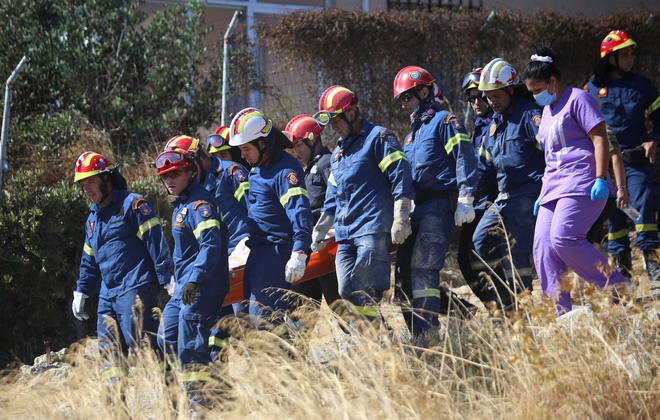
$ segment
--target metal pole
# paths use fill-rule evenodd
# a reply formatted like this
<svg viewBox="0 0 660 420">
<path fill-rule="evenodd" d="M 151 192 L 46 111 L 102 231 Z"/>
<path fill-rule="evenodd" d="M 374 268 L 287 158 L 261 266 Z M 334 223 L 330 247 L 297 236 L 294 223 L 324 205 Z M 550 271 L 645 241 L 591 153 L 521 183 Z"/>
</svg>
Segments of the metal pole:
<svg viewBox="0 0 660 420">
<path fill-rule="evenodd" d="M 242 17 L 242 11 L 237 10 L 234 14 L 225 34 L 223 44 L 223 85 L 222 94 L 221 125 L 228 125 L 226 121 L 227 119 L 227 94 L 229 86 L 229 55 L 228 40 L 232 34 L 238 22 L 238 19 Z"/>
<path fill-rule="evenodd" d="M 30 57 L 24 56 L 7 80 L 6 84 L 4 108 L 1 139 L 0 144 L 0 193 L 2 190 L 2 186 L 3 174 L 5 166 L 7 143 L 10 121 L 10 110 L 12 98 L 12 88 L 19 74 L 30 60 Z"/>
</svg>

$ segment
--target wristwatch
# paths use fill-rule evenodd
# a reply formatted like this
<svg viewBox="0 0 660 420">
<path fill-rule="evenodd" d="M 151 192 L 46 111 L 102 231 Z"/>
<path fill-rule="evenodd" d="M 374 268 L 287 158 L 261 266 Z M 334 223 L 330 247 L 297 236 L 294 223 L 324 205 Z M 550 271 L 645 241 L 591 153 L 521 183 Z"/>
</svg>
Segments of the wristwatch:
<svg viewBox="0 0 660 420">
<path fill-rule="evenodd" d="M 596 176 L 597 179 L 601 179 L 605 181 L 607 181 L 607 176 Z"/>
</svg>

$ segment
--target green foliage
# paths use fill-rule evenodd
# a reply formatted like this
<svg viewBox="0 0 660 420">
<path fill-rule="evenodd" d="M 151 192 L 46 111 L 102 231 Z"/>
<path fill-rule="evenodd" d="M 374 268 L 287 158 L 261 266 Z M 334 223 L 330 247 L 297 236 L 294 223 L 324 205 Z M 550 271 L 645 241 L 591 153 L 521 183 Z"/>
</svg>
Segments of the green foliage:
<svg viewBox="0 0 660 420">
<path fill-rule="evenodd" d="M 0 351 L 12 350 L 19 354 L 31 354 L 37 347 L 40 352 L 42 347 L 38 340 L 67 333 L 67 324 L 72 316 L 68 307 L 76 279 L 77 267 L 83 243 L 83 226 L 89 206 L 79 188 L 62 182 L 50 187 L 37 186 L 38 172 L 20 171 L 4 182 L 0 207 L 0 259 L 2 267 L 2 276 L 0 280 L 0 293 L 4 299 L 0 309 L 0 317 L 3 321 L 3 327 L 0 331 Z"/>
<path fill-rule="evenodd" d="M 0 0 L 0 41 L 6 53 L 0 57 L 1 74 L 9 75 L 24 54 L 32 60 L 19 78 L 11 117 L 23 121 L 45 114 L 56 120 L 58 115 L 75 109 L 100 130 L 108 132 L 116 150 L 124 152 L 139 150 L 147 144 L 160 143 L 178 133 L 192 134 L 201 126 L 210 127 L 219 112 L 216 102 L 221 95 L 221 64 L 208 54 L 204 45 L 205 37 L 213 28 L 209 27 L 201 31 L 204 3 L 196 2 L 169 5 L 161 12 L 156 12 L 148 23 L 146 14 L 140 7 L 144 0 L 34 1 Z"/>
</svg>

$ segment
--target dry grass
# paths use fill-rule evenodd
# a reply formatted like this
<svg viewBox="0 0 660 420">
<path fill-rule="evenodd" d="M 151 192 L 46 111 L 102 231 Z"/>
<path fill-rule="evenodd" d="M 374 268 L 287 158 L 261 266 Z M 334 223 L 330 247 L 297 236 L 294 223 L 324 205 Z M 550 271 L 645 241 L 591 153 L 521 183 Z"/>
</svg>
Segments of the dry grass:
<svg viewBox="0 0 660 420">
<path fill-rule="evenodd" d="M 204 418 L 249 418 L 336 419 L 369 418 L 390 419 L 463 418 L 552 419 L 616 419 L 653 418 L 660 410 L 660 385 L 657 376 L 660 359 L 657 334 L 660 322 L 660 305 L 656 302 L 623 306 L 609 305 L 609 296 L 594 291 L 588 296 L 591 310 L 580 307 L 558 320 L 552 314 L 555 306 L 536 297 L 531 299 L 526 310 L 507 318 L 491 317 L 482 309 L 472 321 L 443 318 L 439 336 L 430 339 L 434 346 L 423 351 L 400 340 L 400 314 L 392 306 L 385 306 L 386 319 L 393 328 L 351 340 L 338 327 L 330 311 L 324 306 L 312 334 L 296 337 L 293 347 L 274 337 L 264 335 L 235 342 L 229 353 L 229 363 L 213 365 L 214 381 L 205 389 L 213 407 Z M 91 341 L 73 346 L 61 363 L 41 372 L 7 372 L 0 385 L 0 405 L 4 418 L 40 419 L 61 418 L 82 419 L 99 418 L 174 419 L 189 418 L 185 392 L 172 377 L 158 372 L 156 360 L 148 352 L 127 361 L 133 367 L 121 386 L 110 389 L 101 387 L 98 361 Z M 123 392 L 125 404 L 119 397 Z"/>
</svg>

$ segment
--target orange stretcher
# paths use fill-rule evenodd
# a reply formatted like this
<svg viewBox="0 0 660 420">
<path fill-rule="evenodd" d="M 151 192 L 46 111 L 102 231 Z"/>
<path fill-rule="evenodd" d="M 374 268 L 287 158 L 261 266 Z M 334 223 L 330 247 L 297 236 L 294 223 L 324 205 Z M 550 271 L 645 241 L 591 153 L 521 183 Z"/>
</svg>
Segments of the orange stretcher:
<svg viewBox="0 0 660 420">
<path fill-rule="evenodd" d="M 337 247 L 337 243 L 333 236 L 325 238 L 326 247 L 320 251 L 312 253 L 308 262 L 304 276 L 293 284 L 298 284 L 335 271 L 335 259 Z M 245 264 L 234 269 L 229 269 L 230 290 L 224 300 L 223 307 L 243 300 L 243 277 Z"/>
</svg>

